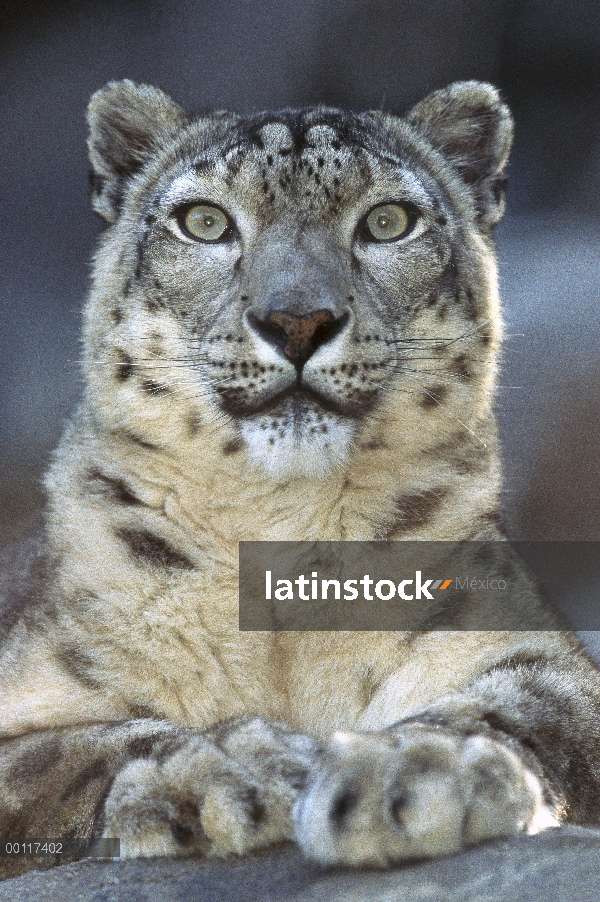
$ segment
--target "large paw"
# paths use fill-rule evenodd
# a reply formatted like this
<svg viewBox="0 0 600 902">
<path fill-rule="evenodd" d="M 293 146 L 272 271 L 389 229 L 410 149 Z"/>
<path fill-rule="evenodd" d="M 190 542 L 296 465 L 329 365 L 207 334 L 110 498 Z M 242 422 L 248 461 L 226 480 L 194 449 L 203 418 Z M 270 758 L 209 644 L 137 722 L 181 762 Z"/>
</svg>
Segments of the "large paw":
<svg viewBox="0 0 600 902">
<path fill-rule="evenodd" d="M 380 867 L 403 860 L 449 854 L 490 838 L 527 831 L 536 833 L 542 824 L 550 827 L 552 819 L 543 805 L 541 783 L 516 755 L 500 743 L 482 736 L 464 737 L 423 725 L 408 725 L 392 733 L 366 734 L 335 734 L 319 766 L 294 808 L 295 835 L 305 855 L 322 863 Z"/>
<path fill-rule="evenodd" d="M 150 757 L 133 761 L 117 774 L 105 803 L 103 836 L 120 838 L 121 857 L 183 856 L 200 855 L 208 857 L 241 854 L 292 837 L 291 811 L 293 802 L 277 805 L 271 793 L 264 790 L 248 771 L 203 736 L 191 735 L 174 749 L 155 752 Z"/>
</svg>

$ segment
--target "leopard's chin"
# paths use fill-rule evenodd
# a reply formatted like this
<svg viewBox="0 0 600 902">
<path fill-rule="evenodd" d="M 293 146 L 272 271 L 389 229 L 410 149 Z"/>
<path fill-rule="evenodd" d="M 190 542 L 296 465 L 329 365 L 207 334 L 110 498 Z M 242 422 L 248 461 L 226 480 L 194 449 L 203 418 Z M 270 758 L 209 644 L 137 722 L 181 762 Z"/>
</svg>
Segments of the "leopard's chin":
<svg viewBox="0 0 600 902">
<path fill-rule="evenodd" d="M 347 462 L 353 442 L 356 426 L 353 420 L 330 410 L 325 410 L 317 401 L 302 394 L 295 394 L 287 397 L 275 408 L 244 419 L 238 424 L 252 462 L 260 466 L 270 478 L 279 479 L 324 477 Z"/>
</svg>

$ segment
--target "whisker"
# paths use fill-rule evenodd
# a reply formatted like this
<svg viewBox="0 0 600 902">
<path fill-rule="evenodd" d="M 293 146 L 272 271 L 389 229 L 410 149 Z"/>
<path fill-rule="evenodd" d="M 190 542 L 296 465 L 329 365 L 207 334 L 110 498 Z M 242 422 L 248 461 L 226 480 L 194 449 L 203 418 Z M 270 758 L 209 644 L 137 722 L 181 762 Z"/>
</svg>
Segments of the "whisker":
<svg viewBox="0 0 600 902">
<path fill-rule="evenodd" d="M 395 374 L 424 375 L 428 377 L 433 376 L 440 382 L 451 384 L 454 382 L 470 378 L 466 375 L 457 373 L 448 373 L 443 371 L 431 370 L 416 370 L 399 367 L 390 369 Z"/>
<path fill-rule="evenodd" d="M 478 333 L 497 319 L 500 314 L 490 318 L 469 331 L 465 332 L 458 336 L 446 338 L 434 337 L 436 338 L 429 338 L 425 336 L 402 339 L 391 339 L 390 344 L 410 344 L 417 341 L 440 343 L 440 347 L 446 347 L 456 342 L 465 340 L 473 335 Z"/>
<path fill-rule="evenodd" d="M 399 357 L 399 362 L 405 361 L 412 363 L 417 363 L 423 361 L 435 361 L 443 365 L 446 365 L 444 360 L 437 356 L 414 356 L 413 355 L 409 356 Z"/>
</svg>

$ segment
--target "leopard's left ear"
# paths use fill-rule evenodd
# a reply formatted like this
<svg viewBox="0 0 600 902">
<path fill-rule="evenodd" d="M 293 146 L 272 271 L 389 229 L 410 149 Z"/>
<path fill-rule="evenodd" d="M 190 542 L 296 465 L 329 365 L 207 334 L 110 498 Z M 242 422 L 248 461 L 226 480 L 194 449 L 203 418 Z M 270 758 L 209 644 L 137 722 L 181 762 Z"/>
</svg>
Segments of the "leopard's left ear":
<svg viewBox="0 0 600 902">
<path fill-rule="evenodd" d="M 512 144 L 513 122 L 509 109 L 502 101 L 496 88 L 489 84 L 475 81 L 456 82 L 444 89 L 433 92 L 415 106 L 406 117 L 456 168 L 475 194 L 479 221 L 483 229 L 487 230 L 501 219 L 504 209 L 505 178 L 504 172 Z"/>
</svg>

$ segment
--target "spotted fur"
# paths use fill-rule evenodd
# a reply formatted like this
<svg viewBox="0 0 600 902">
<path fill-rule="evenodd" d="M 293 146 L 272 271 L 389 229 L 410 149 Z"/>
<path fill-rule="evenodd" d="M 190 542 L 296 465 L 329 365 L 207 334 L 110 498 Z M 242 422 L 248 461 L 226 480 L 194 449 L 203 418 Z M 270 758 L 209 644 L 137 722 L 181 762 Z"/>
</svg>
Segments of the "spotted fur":
<svg viewBox="0 0 600 902">
<path fill-rule="evenodd" d="M 600 769 L 598 674 L 570 635 L 559 631 L 525 576 L 512 601 L 514 613 L 535 609 L 547 631 L 461 632 L 478 600 L 467 592 L 444 614 L 446 630 L 409 633 L 240 633 L 237 628 L 237 570 L 239 540 L 498 539 L 500 468 L 492 406 L 501 331 L 492 231 L 502 214 L 506 164 L 512 136 L 511 116 L 493 87 L 470 81 L 433 93 L 402 118 L 378 112 L 356 114 L 320 107 L 243 117 L 222 111 L 190 118 L 159 90 L 124 80 L 95 93 L 89 108 L 93 204 L 107 224 L 96 255 L 92 290 L 84 314 L 85 398 L 62 440 L 46 481 L 49 497 L 45 550 L 36 581 L 8 608 L 1 656 L 0 830 L 4 836 L 119 836 L 124 856 L 237 854 L 294 837 L 306 854 L 321 862 L 376 866 L 454 851 L 492 837 L 541 829 L 566 819 L 597 824 Z M 390 201 L 404 203 L 412 227 L 397 241 L 376 243 L 364 232 L 368 211 Z M 188 205 L 215 204 L 230 217 L 226 239 L 210 244 L 197 241 L 181 224 Z"/>
</svg>

